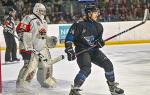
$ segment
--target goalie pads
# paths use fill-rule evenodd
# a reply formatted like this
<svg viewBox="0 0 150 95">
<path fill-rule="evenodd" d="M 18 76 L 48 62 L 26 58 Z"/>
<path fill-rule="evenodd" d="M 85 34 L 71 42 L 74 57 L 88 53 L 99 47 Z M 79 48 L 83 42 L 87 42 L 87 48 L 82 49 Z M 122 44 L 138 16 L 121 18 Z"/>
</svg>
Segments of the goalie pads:
<svg viewBox="0 0 150 95">
<path fill-rule="evenodd" d="M 46 63 L 41 60 L 40 60 L 38 65 L 37 78 L 38 81 L 42 87 L 46 88 L 51 87 L 55 87 L 56 83 L 56 81 L 54 77 L 53 76 L 53 65 L 49 65 L 48 67 L 46 66 L 50 63 Z M 46 50 L 42 50 L 40 53 L 46 57 L 47 59 L 51 59 L 51 56 L 48 49 L 44 49 Z"/>
<path fill-rule="evenodd" d="M 54 48 L 56 46 L 58 39 L 57 41 L 57 37 L 53 36 L 49 36 L 51 37 L 47 36 L 46 39 L 46 43 L 49 49 L 50 48 Z"/>
<path fill-rule="evenodd" d="M 24 49 L 28 51 L 33 49 L 33 45 L 32 38 L 33 40 L 32 33 L 24 32 L 23 35 L 23 39 Z"/>
</svg>

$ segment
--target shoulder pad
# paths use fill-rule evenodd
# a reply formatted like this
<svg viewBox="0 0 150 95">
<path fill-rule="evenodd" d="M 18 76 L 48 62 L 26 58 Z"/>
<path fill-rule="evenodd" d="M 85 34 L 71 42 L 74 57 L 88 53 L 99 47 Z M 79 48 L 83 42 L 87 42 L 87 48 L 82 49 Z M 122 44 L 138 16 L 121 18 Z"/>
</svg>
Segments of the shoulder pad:
<svg viewBox="0 0 150 95">
<path fill-rule="evenodd" d="M 29 23 L 34 19 L 35 19 L 37 18 L 33 15 L 26 15 L 22 21 L 22 23 L 28 24 Z"/>
<path fill-rule="evenodd" d="M 37 18 L 33 15 L 27 15 L 26 18 L 30 20 Z"/>
<path fill-rule="evenodd" d="M 80 20 L 76 21 L 76 23 L 79 23 L 85 21 L 83 20 Z"/>
</svg>

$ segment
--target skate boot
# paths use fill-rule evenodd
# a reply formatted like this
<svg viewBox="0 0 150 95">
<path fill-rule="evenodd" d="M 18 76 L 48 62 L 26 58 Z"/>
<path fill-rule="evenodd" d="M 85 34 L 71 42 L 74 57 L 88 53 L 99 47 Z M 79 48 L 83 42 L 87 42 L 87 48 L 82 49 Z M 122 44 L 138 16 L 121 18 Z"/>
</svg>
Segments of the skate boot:
<svg viewBox="0 0 150 95">
<path fill-rule="evenodd" d="M 120 84 L 119 83 L 111 82 L 107 81 L 107 85 L 108 84 L 111 95 L 125 95 L 124 92 L 124 90 L 120 88 L 116 87 Z"/>
<path fill-rule="evenodd" d="M 82 90 L 78 88 L 80 87 L 75 87 L 72 85 L 71 84 L 71 89 L 69 95 L 82 95 L 78 92 Z"/>
</svg>

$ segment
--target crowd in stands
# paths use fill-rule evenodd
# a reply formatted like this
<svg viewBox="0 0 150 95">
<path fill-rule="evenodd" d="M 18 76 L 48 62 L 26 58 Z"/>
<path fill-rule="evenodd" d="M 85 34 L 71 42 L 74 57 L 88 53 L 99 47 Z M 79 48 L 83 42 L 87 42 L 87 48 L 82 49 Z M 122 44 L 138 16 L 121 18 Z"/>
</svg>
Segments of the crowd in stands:
<svg viewBox="0 0 150 95">
<path fill-rule="evenodd" d="M 82 3 L 77 1 L 79 0 L 0 0 L 0 18 L 2 18 L 6 14 L 8 7 L 12 7 L 17 10 L 17 16 L 18 16 L 17 20 L 19 21 L 26 15 L 32 13 L 33 6 L 34 6 L 36 2 L 38 2 L 43 3 L 46 7 L 47 11 L 47 15 L 45 17 L 46 21 L 50 24 L 54 24 L 71 23 L 79 19 L 83 19 L 81 18 L 85 15 L 84 12 L 84 8 L 86 7 L 87 3 Z M 150 0 L 94 0 L 96 1 L 92 3 L 96 5 L 97 5 L 100 10 L 100 15 L 98 19 L 98 20 L 102 22 L 121 21 L 127 21 L 140 20 L 143 18 L 144 12 L 145 9 L 148 8 L 150 9 Z"/>
</svg>

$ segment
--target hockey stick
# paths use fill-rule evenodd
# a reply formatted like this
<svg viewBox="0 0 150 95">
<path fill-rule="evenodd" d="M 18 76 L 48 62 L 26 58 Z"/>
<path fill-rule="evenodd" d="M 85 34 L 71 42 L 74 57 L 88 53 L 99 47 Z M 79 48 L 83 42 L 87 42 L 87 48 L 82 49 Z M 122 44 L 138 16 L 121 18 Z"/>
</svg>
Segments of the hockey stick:
<svg viewBox="0 0 150 95">
<path fill-rule="evenodd" d="M 129 28 L 129 29 L 123 31 L 108 38 L 104 40 L 104 42 L 108 41 L 112 39 L 125 33 L 139 26 L 144 24 L 147 20 L 149 15 L 149 11 L 150 10 L 146 9 L 145 8 L 144 17 L 142 21 L 143 22 L 141 22 L 138 24 Z M 78 56 L 80 54 L 90 50 L 91 49 L 97 46 L 98 45 L 93 45 L 92 47 L 85 49 L 76 53 L 75 55 Z"/>
<path fill-rule="evenodd" d="M 48 59 L 43 56 L 45 55 L 43 55 L 38 51 L 35 49 L 33 49 L 32 52 L 36 55 L 38 55 L 41 60 L 42 58 L 42 61 L 47 63 L 47 65 L 51 65 L 59 61 L 60 61 L 65 58 L 64 55 L 61 55 L 57 57 L 52 59 Z M 14 37 L 18 39 L 18 41 L 22 42 L 24 46 L 24 44 L 23 41 L 17 36 L 13 33 L 8 31 L 8 33 L 9 33 L 14 36 Z"/>
</svg>

